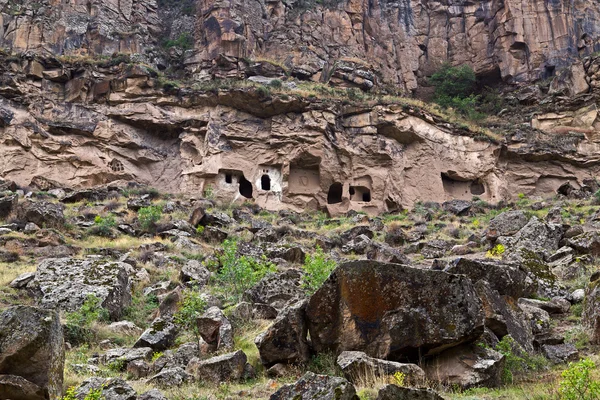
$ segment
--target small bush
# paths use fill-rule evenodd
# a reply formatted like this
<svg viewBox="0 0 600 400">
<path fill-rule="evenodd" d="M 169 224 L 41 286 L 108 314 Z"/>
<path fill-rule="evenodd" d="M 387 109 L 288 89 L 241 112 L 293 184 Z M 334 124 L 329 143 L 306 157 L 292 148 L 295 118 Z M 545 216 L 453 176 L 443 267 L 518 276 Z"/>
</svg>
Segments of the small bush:
<svg viewBox="0 0 600 400">
<path fill-rule="evenodd" d="M 278 79 L 273 79 L 269 84 L 269 86 L 276 89 L 280 89 L 282 86 L 282 81 Z"/>
<path fill-rule="evenodd" d="M 276 270 L 275 265 L 267 261 L 265 256 L 261 260 L 257 260 L 251 257 L 237 255 L 238 242 L 233 239 L 223 241 L 222 252 L 218 257 L 219 263 L 221 267 L 218 273 L 218 279 L 221 283 L 223 289 L 233 297 L 236 302 L 240 300 L 244 292 L 253 286 L 268 273 Z"/>
<path fill-rule="evenodd" d="M 455 67 L 446 63 L 435 73 L 430 77 L 429 81 L 435 88 L 435 95 L 437 100 L 457 98 L 461 99 L 466 98 L 472 95 L 476 87 L 476 76 L 473 70 L 470 66 L 466 65 Z M 447 105 L 439 103 L 444 106 Z"/>
<path fill-rule="evenodd" d="M 506 384 L 513 384 L 515 373 L 520 373 L 529 370 L 539 370 L 547 368 L 548 361 L 542 356 L 532 356 L 520 347 L 520 345 L 509 335 L 503 337 L 501 341 L 495 346 L 495 350 L 505 356 L 505 364 L 502 373 L 502 381 Z"/>
<path fill-rule="evenodd" d="M 576 363 L 569 363 L 568 367 L 562 374 L 562 380 L 559 386 L 559 391 L 560 399 L 565 400 L 596 400 L 600 399 L 600 382 L 593 380 L 590 372 L 596 368 L 595 362 L 587 358 Z"/>
<path fill-rule="evenodd" d="M 184 329 L 192 331 L 198 343 L 200 344 L 200 334 L 198 328 L 197 320 L 205 311 L 207 304 L 205 300 L 201 296 L 200 292 L 192 288 L 182 291 L 182 300 L 180 304 L 180 308 L 174 316 L 174 321 Z M 157 359 L 161 357 L 158 355 Z"/>
<path fill-rule="evenodd" d="M 486 256 L 486 257 L 491 258 L 497 258 L 502 256 L 506 250 L 504 245 L 500 244 L 496 244 L 493 248 L 487 251 Z"/>
<path fill-rule="evenodd" d="M 141 228 L 145 231 L 150 232 L 154 230 L 157 222 L 161 219 L 162 211 L 160 206 L 150 206 L 139 209 L 138 213 L 138 217 Z"/>
<path fill-rule="evenodd" d="M 90 230 L 91 233 L 98 236 L 111 237 L 113 233 L 113 229 L 116 225 L 116 221 L 114 215 L 110 214 L 105 217 L 97 216 L 94 219 L 94 226 Z"/>
<path fill-rule="evenodd" d="M 335 269 L 336 265 L 335 261 L 326 259 L 325 255 L 321 247 L 317 246 L 314 255 L 307 254 L 303 268 L 305 273 L 303 277 L 303 287 L 311 294 L 315 292 L 325 281 L 329 276 L 331 272 Z"/>
<path fill-rule="evenodd" d="M 102 307 L 100 299 L 93 294 L 89 294 L 79 310 L 69 313 L 66 316 L 67 323 L 76 326 L 83 327 L 88 327 L 95 321 L 109 321 L 109 316 L 108 311 Z"/>
</svg>

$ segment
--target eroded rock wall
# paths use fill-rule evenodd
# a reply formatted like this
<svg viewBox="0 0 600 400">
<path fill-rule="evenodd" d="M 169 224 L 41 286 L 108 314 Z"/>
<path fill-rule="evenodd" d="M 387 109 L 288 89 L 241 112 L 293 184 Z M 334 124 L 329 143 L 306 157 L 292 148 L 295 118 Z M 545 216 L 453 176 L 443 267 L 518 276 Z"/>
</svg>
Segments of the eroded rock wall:
<svg viewBox="0 0 600 400">
<path fill-rule="evenodd" d="M 517 0 L 461 1 L 443 2 L 439 1 L 341 0 L 324 1 L 321 6 L 314 1 L 284 1 L 278 0 L 242 1 L 198 0 L 196 56 L 188 62 L 199 76 L 220 54 L 236 58 L 268 59 L 286 65 L 294 76 L 317 80 L 339 79 L 363 85 L 365 79 L 399 85 L 407 91 L 415 90 L 421 77 L 429 75 L 444 62 L 472 65 L 477 73 L 492 80 L 527 81 L 550 76 L 580 56 L 599 50 L 600 7 L 596 2 L 561 0 L 551 2 L 540 0 L 522 2 Z"/>
</svg>

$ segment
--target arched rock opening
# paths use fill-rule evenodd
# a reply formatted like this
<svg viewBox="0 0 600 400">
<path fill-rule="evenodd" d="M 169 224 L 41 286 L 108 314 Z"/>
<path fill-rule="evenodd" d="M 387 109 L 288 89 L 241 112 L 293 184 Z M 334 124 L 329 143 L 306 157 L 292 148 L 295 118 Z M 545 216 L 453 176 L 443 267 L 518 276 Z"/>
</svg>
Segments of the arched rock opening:
<svg viewBox="0 0 600 400">
<path fill-rule="evenodd" d="M 245 197 L 250 199 L 253 198 L 253 188 L 251 182 L 250 182 L 243 176 L 241 176 L 239 180 L 239 191 L 241 195 Z"/>
<path fill-rule="evenodd" d="M 335 182 L 329 188 L 327 200 L 328 204 L 337 204 L 342 202 L 343 189 L 343 185 L 339 182 Z"/>
<path fill-rule="evenodd" d="M 476 180 L 471 183 L 470 190 L 471 194 L 476 196 L 481 195 L 485 193 L 485 187 L 481 181 L 477 180 Z"/>
<path fill-rule="evenodd" d="M 371 200 L 371 191 L 369 188 L 362 186 L 351 186 L 349 191 L 350 195 L 351 201 L 360 202 L 370 202 Z"/>
<path fill-rule="evenodd" d="M 264 174 L 261 178 L 261 189 L 266 191 L 270 191 L 271 189 L 271 179 L 268 174 Z"/>
</svg>

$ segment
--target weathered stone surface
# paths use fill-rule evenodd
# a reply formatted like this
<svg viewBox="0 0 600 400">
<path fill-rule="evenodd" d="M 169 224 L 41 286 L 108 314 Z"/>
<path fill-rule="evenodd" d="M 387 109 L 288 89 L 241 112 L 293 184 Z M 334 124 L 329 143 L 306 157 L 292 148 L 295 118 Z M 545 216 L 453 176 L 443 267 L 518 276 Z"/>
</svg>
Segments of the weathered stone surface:
<svg viewBox="0 0 600 400">
<path fill-rule="evenodd" d="M 308 327 L 313 347 L 320 352 L 329 350 L 338 353 L 347 350 L 363 351 L 371 357 L 391 359 L 403 356 L 415 356 L 416 351 L 424 355 L 438 352 L 442 349 L 473 340 L 483 332 L 483 313 L 481 303 L 470 280 L 463 276 L 449 274 L 441 271 L 425 270 L 394 264 L 388 264 L 369 261 L 355 261 L 340 265 L 318 291 L 311 297 L 306 311 Z"/>
<path fill-rule="evenodd" d="M 507 263 L 499 261 L 486 259 L 479 259 L 457 258 L 449 263 L 444 270 L 449 273 L 465 275 L 474 282 L 481 280 L 488 282 L 493 289 L 498 291 L 502 295 L 508 295 L 517 299 L 535 293 L 537 286 L 528 277 L 527 271 L 521 266 L 515 263 Z"/>
<path fill-rule="evenodd" d="M 122 335 L 134 336 L 139 335 L 144 331 L 132 322 L 128 321 L 120 321 L 118 322 L 114 322 L 107 326 L 108 330 L 114 333 Z"/>
<path fill-rule="evenodd" d="M 173 345 L 177 332 L 177 327 L 168 319 L 158 317 L 160 318 L 155 319 L 149 328 L 145 331 L 141 335 L 134 345 L 134 347 L 149 347 L 156 351 L 164 351 Z"/>
<path fill-rule="evenodd" d="M 152 389 L 142 394 L 137 397 L 137 400 L 168 400 L 159 390 L 155 389 Z"/>
<path fill-rule="evenodd" d="M 210 271 L 203 266 L 199 261 L 195 260 L 190 260 L 182 267 L 180 275 L 180 280 L 184 283 L 188 283 L 199 288 L 205 286 L 208 282 L 211 276 Z"/>
<path fill-rule="evenodd" d="M 323 375 L 318 375 L 311 372 L 308 372 L 295 383 L 284 386 L 270 396 L 270 400 L 287 400 L 291 399 L 306 400 L 358 400 L 354 386 L 343 378 Z"/>
<path fill-rule="evenodd" d="M 445 351 L 430 362 L 423 366 L 428 379 L 450 385 L 457 385 L 462 388 L 466 388 L 478 386 L 495 387 L 501 385 L 501 376 L 504 365 L 505 359 L 503 355 L 491 349 L 486 348 L 473 344 L 456 347 Z"/>
<path fill-rule="evenodd" d="M 527 224 L 528 219 L 524 212 L 520 210 L 514 210 L 510 211 L 507 211 L 500 214 L 491 220 L 485 234 L 489 240 L 494 240 L 502 236 L 511 236 L 515 234 Z"/>
<path fill-rule="evenodd" d="M 600 255 L 600 233 L 593 231 L 595 232 L 587 232 L 577 236 L 571 238 L 567 241 L 569 246 L 575 249 L 578 253 L 583 254 L 590 254 L 595 256 Z"/>
<path fill-rule="evenodd" d="M 88 395 L 91 390 L 100 390 L 102 395 L 105 400 L 136 400 L 137 395 L 135 391 L 127 382 L 120 378 L 111 378 L 109 379 L 97 377 L 91 377 L 82 382 L 80 386 L 76 390 L 76 398 L 79 400 L 83 400 Z"/>
<path fill-rule="evenodd" d="M 199 380 L 216 383 L 239 380 L 244 374 L 247 358 L 243 351 L 239 350 L 238 351 L 200 361 L 197 357 L 191 360 L 187 367 L 187 372 Z"/>
<path fill-rule="evenodd" d="M 10 375 L 4 375 L 0 374 L 0 398 L 14 400 L 46 400 L 47 396 L 42 388 L 20 376 Z"/>
<path fill-rule="evenodd" d="M 568 312 L 570 308 L 570 302 L 565 299 L 561 298 L 555 298 L 548 301 L 535 299 L 522 298 L 518 300 L 520 304 L 527 304 L 536 307 L 540 308 L 546 311 L 550 314 L 563 314 Z"/>
<path fill-rule="evenodd" d="M 148 383 L 152 385 L 157 385 L 163 387 L 170 387 L 179 386 L 191 380 L 192 378 L 185 370 L 179 367 L 172 368 L 164 369 L 157 374 L 148 379 Z"/>
<path fill-rule="evenodd" d="M 376 400 L 443 400 L 445 399 L 431 389 L 419 388 L 400 387 L 392 384 L 389 384 L 380 389 Z"/>
<path fill-rule="evenodd" d="M 305 297 L 304 291 L 301 286 L 302 272 L 292 269 L 279 273 L 269 274 L 260 281 L 252 288 L 245 292 L 244 296 L 249 302 L 266 304 L 270 305 L 279 310 L 283 309 L 289 304 L 295 303 Z"/>
<path fill-rule="evenodd" d="M 569 343 L 565 344 L 558 344 L 554 345 L 548 344 L 542 346 L 542 351 L 547 358 L 551 361 L 556 364 L 563 363 L 570 361 L 576 361 L 579 357 L 579 352 L 575 346 L 575 345 Z"/>
<path fill-rule="evenodd" d="M 582 323 L 589 333 L 590 335 L 590 341 L 595 344 L 600 343 L 600 274 L 597 273 L 592 275 L 585 292 L 585 300 L 583 304 Z"/>
<path fill-rule="evenodd" d="M 16 209 L 18 201 L 18 197 L 15 193 L 11 195 L 0 195 L 0 218 L 5 219 Z"/>
<path fill-rule="evenodd" d="M 20 389 L 24 395 L 31 392 L 38 393 L 40 389 L 45 398 L 58 398 L 62 396 L 63 373 L 65 356 L 63 338 L 63 333 L 58 313 L 27 306 L 16 306 L 4 310 L 0 315 L 0 376 L 5 375 L 18 376 L 19 378 L 7 378 L 0 385 L 10 393 L 18 393 Z M 28 380 L 31 384 L 24 383 L 20 378 Z"/>
<path fill-rule="evenodd" d="M 502 296 L 496 290 L 492 289 L 488 283 L 484 281 L 478 281 L 475 286 L 482 302 L 485 315 L 485 326 L 489 329 L 499 338 L 509 335 L 524 349 L 528 352 L 532 352 L 534 339 L 531 327 L 528 318 L 519 307 L 515 299 L 509 296 Z"/>
<path fill-rule="evenodd" d="M 472 204 L 470 201 L 462 200 L 453 200 L 442 203 L 443 209 L 455 215 L 461 216 L 467 214 L 472 206 Z"/>
<path fill-rule="evenodd" d="M 58 307 L 66 311 L 73 311 L 79 308 L 90 294 L 100 299 L 102 307 L 107 309 L 112 319 L 117 319 L 122 313 L 124 308 L 131 303 L 131 282 L 129 278 L 130 265 L 125 263 L 108 261 L 104 259 L 92 258 L 82 260 L 70 258 L 45 259 L 38 267 L 34 279 L 29 285 L 40 293 L 39 303 L 45 307 Z"/>
<path fill-rule="evenodd" d="M 556 251 L 559 247 L 560 241 L 564 232 L 563 226 L 560 224 L 545 223 L 541 221 L 536 217 L 532 217 L 525 226 L 518 231 L 513 237 L 503 237 L 498 239 L 498 241 L 510 248 L 524 248 L 531 252 L 544 254 L 545 253 L 550 254 Z M 510 249 L 506 251 L 510 253 Z"/>
<path fill-rule="evenodd" d="M 417 364 L 402 363 L 384 360 L 368 357 L 365 353 L 356 351 L 343 351 L 337 358 L 337 363 L 344 373 L 345 377 L 351 382 L 357 382 L 368 377 L 381 377 L 392 376 L 399 371 L 404 374 L 407 382 L 421 381 L 426 377 L 424 372 Z"/>
<path fill-rule="evenodd" d="M 62 205 L 43 201 L 39 201 L 25 200 L 26 201 L 19 202 L 16 211 L 16 217 L 23 222 L 32 222 L 42 227 L 55 228 L 59 228 L 63 226 L 65 222 Z"/>
<path fill-rule="evenodd" d="M 309 359 L 310 351 L 306 336 L 307 336 L 306 316 L 305 312 L 307 304 L 305 299 L 294 304 L 283 310 L 269 327 L 255 339 L 260 355 L 262 364 L 269 366 L 279 363 L 307 362 Z"/>
<path fill-rule="evenodd" d="M 214 306 L 209 308 L 206 312 L 197 319 L 196 323 L 199 333 L 203 340 L 215 350 L 223 350 L 230 349 L 234 346 L 233 339 L 233 332 L 232 325 L 219 308 Z"/>
</svg>

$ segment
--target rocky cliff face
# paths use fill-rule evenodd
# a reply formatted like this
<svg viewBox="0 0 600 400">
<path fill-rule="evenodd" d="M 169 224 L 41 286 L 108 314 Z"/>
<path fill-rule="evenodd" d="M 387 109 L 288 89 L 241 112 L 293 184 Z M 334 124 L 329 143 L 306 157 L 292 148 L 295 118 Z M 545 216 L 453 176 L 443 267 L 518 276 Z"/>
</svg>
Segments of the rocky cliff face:
<svg viewBox="0 0 600 400">
<path fill-rule="evenodd" d="M 250 73 L 248 59 L 267 59 L 284 66 L 294 75 L 303 79 L 334 80 L 367 88 L 378 83 L 397 85 L 406 91 L 416 90 L 421 78 L 430 74 L 444 62 L 471 65 L 479 75 L 491 81 L 498 80 L 521 82 L 550 76 L 579 57 L 599 50 L 600 5 L 590 0 L 529 1 L 524 3 L 515 0 L 455 1 L 330 0 L 319 2 L 312 0 L 269 0 L 247 1 L 199 0 L 186 6 L 186 15 L 172 16 L 177 4 L 152 0 L 79 1 L 62 3 L 46 0 L 34 3 L 21 0 L 3 0 L 2 5 L 1 45 L 16 51 L 33 51 L 58 55 L 109 55 L 113 53 L 140 54 L 142 58 L 158 65 L 166 66 L 156 46 L 165 36 L 173 38 L 187 31 L 195 38 L 193 51 L 187 53 L 186 64 L 197 79 L 206 79 L 222 61 L 223 56 L 229 57 L 227 76 L 238 76 Z"/>
<path fill-rule="evenodd" d="M 45 190 L 54 186 L 85 187 L 117 180 L 136 180 L 168 191 L 194 193 L 212 192 L 219 199 L 242 202 L 250 198 L 270 209 L 325 209 L 337 214 L 352 209 L 376 213 L 410 206 L 420 200 L 471 199 L 474 195 L 493 202 L 514 197 L 518 192 L 533 195 L 553 194 L 562 184 L 570 182 L 577 188 L 586 185 L 586 180 L 598 173 L 598 147 L 592 130 L 598 115 L 593 105 L 571 113 L 537 115 L 535 120 L 549 132 L 521 129 L 501 141 L 444 121 L 437 116 L 410 104 L 374 104 L 352 105 L 295 95 L 293 89 L 286 94 L 267 96 L 253 86 L 216 92 L 161 86 L 154 71 L 141 65 L 121 62 L 119 58 L 92 64 L 62 64 L 55 59 L 5 57 L 1 106 L 2 114 L 0 176 Z"/>
</svg>

